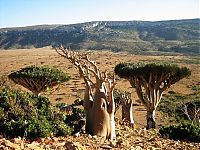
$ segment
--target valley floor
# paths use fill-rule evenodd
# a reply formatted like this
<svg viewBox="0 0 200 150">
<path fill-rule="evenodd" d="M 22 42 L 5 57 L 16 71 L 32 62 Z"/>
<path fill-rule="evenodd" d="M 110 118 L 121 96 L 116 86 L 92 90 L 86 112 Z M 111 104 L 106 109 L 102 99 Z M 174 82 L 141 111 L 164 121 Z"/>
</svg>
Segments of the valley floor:
<svg viewBox="0 0 200 150">
<path fill-rule="evenodd" d="M 82 79 L 80 79 L 78 72 L 70 62 L 59 56 L 54 49 L 48 48 L 42 48 L 40 49 L 30 49 L 0 50 L 0 77 L 1 81 L 5 80 L 10 87 L 26 91 L 24 88 L 15 84 L 5 77 L 10 73 L 26 66 L 34 65 L 53 66 L 63 70 L 71 75 L 71 80 L 61 85 L 58 90 L 51 94 L 47 93 L 42 94 L 48 96 L 53 104 L 61 103 L 62 102 L 70 104 L 78 98 L 82 98 L 84 93 L 84 83 Z M 134 90 L 126 80 L 118 80 L 115 88 L 125 91 L 131 92 L 134 100 L 134 104 L 139 105 L 134 107 L 134 116 L 136 123 L 135 130 L 123 127 L 119 127 L 120 129 L 118 132 L 117 143 L 113 143 L 114 145 L 110 144 L 117 149 L 170 149 L 168 150 L 177 149 L 200 149 L 200 144 L 196 143 L 190 143 L 170 140 L 161 138 L 157 135 L 157 131 L 147 131 L 142 129 L 146 124 L 146 112 L 144 107 L 139 102 Z M 159 62 L 163 61 L 176 63 L 180 66 L 185 66 L 191 68 L 192 74 L 189 78 L 183 79 L 169 89 L 169 90 L 164 92 L 168 95 L 168 91 L 174 91 L 181 94 L 189 94 L 193 92 L 189 86 L 198 84 L 200 75 L 200 65 L 197 57 L 181 56 L 156 56 L 134 55 L 126 53 L 113 53 L 109 51 L 88 51 L 90 57 L 97 62 L 97 64 L 101 70 L 113 72 L 115 65 L 121 62 Z M 99 138 L 86 135 L 82 135 L 78 137 L 70 136 L 66 137 L 39 139 L 31 143 L 18 138 L 10 141 L 11 143 L 5 139 L 0 139 L 0 145 L 4 146 L 12 147 L 14 144 L 17 148 L 22 144 L 23 147 L 27 147 L 31 149 L 32 145 L 39 149 L 40 148 L 65 149 L 67 145 L 76 144 L 84 149 L 103 149 L 103 146 L 108 146 L 107 149 L 109 149 L 109 144 L 103 141 Z M 166 116 L 159 112 L 156 113 L 156 121 L 158 126 L 169 124 Z M 120 118 L 120 112 L 116 117 Z"/>
</svg>

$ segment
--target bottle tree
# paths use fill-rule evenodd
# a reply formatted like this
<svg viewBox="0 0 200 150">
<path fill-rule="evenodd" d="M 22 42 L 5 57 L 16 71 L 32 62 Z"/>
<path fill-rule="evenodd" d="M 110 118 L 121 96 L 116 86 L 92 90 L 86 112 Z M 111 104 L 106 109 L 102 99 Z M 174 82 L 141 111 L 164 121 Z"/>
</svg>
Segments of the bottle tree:
<svg viewBox="0 0 200 150">
<path fill-rule="evenodd" d="M 119 77 L 127 79 L 130 83 L 132 87 L 136 89 L 137 94 L 142 103 L 145 107 L 147 111 L 147 129 L 154 128 L 155 128 L 156 123 L 155 122 L 155 112 L 158 105 L 162 97 L 163 92 L 173 84 L 177 82 L 181 79 L 190 75 L 191 73 L 189 69 L 185 67 L 181 68 L 174 64 L 165 63 L 159 64 L 153 63 L 149 64 L 139 63 L 121 63 L 115 66 L 115 72 Z"/>
<path fill-rule="evenodd" d="M 9 74 L 9 76 L 8 77 L 16 83 L 24 87 L 33 92 L 34 95 L 39 96 L 41 92 L 45 91 L 49 88 L 51 88 L 61 83 L 69 80 L 70 78 L 70 76 L 62 71 L 58 69 L 48 67 L 36 66 L 29 66 L 27 67 L 21 69 L 21 70 L 13 72 L 14 73 Z"/>
<path fill-rule="evenodd" d="M 131 98 L 131 93 L 127 92 L 125 92 L 121 95 L 122 105 L 122 121 L 124 121 L 128 125 L 133 127 L 134 125 L 133 109 L 133 100 Z"/>
<path fill-rule="evenodd" d="M 133 101 L 131 97 L 131 93 L 125 91 L 115 90 L 114 92 L 115 104 L 116 108 L 115 109 L 115 114 L 116 112 L 120 107 L 121 105 L 122 107 L 122 112 L 121 110 L 122 116 L 122 120 L 125 124 L 130 126 L 133 127 L 134 125 L 133 109 Z"/>
<path fill-rule="evenodd" d="M 96 135 L 104 137 L 108 139 L 112 140 L 116 137 L 115 132 L 115 122 L 114 118 L 115 106 L 113 94 L 113 92 L 115 84 L 115 76 L 107 73 L 100 70 L 95 62 L 91 60 L 90 59 L 87 54 L 85 54 L 73 51 L 62 46 L 58 48 L 60 49 L 56 49 L 57 53 L 71 62 L 78 70 L 80 75 L 83 79 L 85 83 L 85 92 L 83 105 L 86 112 L 86 132 L 92 135 Z"/>
</svg>

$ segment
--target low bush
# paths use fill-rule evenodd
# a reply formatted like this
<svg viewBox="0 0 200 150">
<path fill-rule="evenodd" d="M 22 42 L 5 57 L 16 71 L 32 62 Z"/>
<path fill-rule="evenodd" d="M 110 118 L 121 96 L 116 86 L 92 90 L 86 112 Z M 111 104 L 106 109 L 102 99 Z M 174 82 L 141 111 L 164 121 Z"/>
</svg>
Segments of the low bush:
<svg viewBox="0 0 200 150">
<path fill-rule="evenodd" d="M 194 122 L 199 122 L 200 112 L 199 113 L 200 105 L 200 100 L 199 102 L 200 96 L 200 91 L 198 90 L 190 94 L 183 95 L 183 94 L 176 93 L 172 91 L 168 92 L 170 94 L 165 95 L 161 101 L 160 105 L 158 106 L 158 110 L 166 114 L 177 123 L 181 122 L 185 120 L 190 120 Z"/>
<path fill-rule="evenodd" d="M 184 140 L 194 142 L 200 142 L 200 126 L 198 124 L 188 123 L 184 123 L 180 125 L 163 126 L 160 128 L 159 133 L 160 133 L 162 137 L 166 137 L 170 139 L 179 140 Z"/>
<path fill-rule="evenodd" d="M 74 134 L 78 132 L 85 132 L 85 128 L 86 120 L 85 121 L 86 114 L 85 110 L 75 106 L 79 106 L 76 102 L 72 103 L 74 104 L 68 105 L 64 103 L 59 103 L 55 106 L 58 108 L 66 114 L 66 116 L 65 123 L 72 128 L 73 128 L 73 130 L 72 134 Z"/>
<path fill-rule="evenodd" d="M 64 113 L 60 112 L 58 108 L 52 106 L 48 98 L 39 96 L 39 97 L 32 94 L 20 92 L 21 91 L 14 91 L 8 88 L 3 88 L 5 89 L 0 90 L 0 132 L 4 137 L 13 138 L 19 136 L 23 137 L 24 136 L 30 139 L 39 137 L 56 136 L 71 134 L 73 130 L 65 124 L 66 117 Z"/>
<path fill-rule="evenodd" d="M 72 114 L 67 116 L 66 121 L 67 124 L 70 124 L 72 122 L 77 122 L 82 119 L 85 118 L 85 114 L 86 116 L 85 112 L 86 111 L 80 108 L 72 107 Z"/>
</svg>

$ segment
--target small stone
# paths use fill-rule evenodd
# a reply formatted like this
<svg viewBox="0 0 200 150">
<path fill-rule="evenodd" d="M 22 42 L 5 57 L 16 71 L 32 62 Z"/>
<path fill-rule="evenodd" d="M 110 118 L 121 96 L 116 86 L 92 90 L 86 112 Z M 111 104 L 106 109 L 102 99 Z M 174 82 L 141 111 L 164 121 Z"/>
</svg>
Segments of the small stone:
<svg viewBox="0 0 200 150">
<path fill-rule="evenodd" d="M 132 145 L 131 150 L 143 150 L 143 148 L 139 146 L 133 146 Z"/>
<path fill-rule="evenodd" d="M 91 144 L 89 143 L 84 144 L 87 146 L 91 146 Z"/>
<path fill-rule="evenodd" d="M 17 137 L 19 138 L 14 138 L 14 143 L 17 144 L 21 143 L 22 142 L 21 137 Z"/>
<path fill-rule="evenodd" d="M 8 147 L 12 148 L 16 150 L 20 150 L 20 146 L 11 142 L 7 140 L 4 141 L 6 147 Z"/>
<path fill-rule="evenodd" d="M 110 141 L 110 146 L 114 148 L 114 146 L 115 148 L 117 144 L 116 141 Z"/>
<path fill-rule="evenodd" d="M 30 149 L 36 150 L 37 148 L 37 150 L 41 150 L 43 149 L 39 147 L 34 144 L 27 144 L 27 148 Z"/>
<path fill-rule="evenodd" d="M 157 137 L 153 137 L 149 139 L 147 140 L 149 141 L 154 141 L 158 140 Z"/>
<path fill-rule="evenodd" d="M 52 137 L 53 142 L 58 142 L 58 138 L 56 137 Z"/>
<path fill-rule="evenodd" d="M 78 142 L 66 142 L 66 144 L 65 145 L 67 150 L 86 150 L 85 147 L 84 147 Z"/>
<path fill-rule="evenodd" d="M 112 147 L 108 145 L 101 145 L 100 148 L 107 149 L 112 149 Z"/>
<path fill-rule="evenodd" d="M 75 137 L 79 137 L 80 136 L 80 132 L 78 132 L 74 134 Z"/>
<path fill-rule="evenodd" d="M 62 143 L 57 143 L 56 146 L 60 147 L 65 146 L 66 142 L 60 142 Z"/>
<path fill-rule="evenodd" d="M 117 141 L 117 145 L 118 143 L 119 145 L 123 143 L 123 140 L 122 139 L 118 139 Z"/>
<path fill-rule="evenodd" d="M 155 146 L 159 148 L 162 148 L 162 142 L 161 141 L 157 141 L 156 143 L 155 141 Z"/>
<path fill-rule="evenodd" d="M 99 138 L 95 135 L 93 136 L 91 137 L 95 139 Z"/>
</svg>

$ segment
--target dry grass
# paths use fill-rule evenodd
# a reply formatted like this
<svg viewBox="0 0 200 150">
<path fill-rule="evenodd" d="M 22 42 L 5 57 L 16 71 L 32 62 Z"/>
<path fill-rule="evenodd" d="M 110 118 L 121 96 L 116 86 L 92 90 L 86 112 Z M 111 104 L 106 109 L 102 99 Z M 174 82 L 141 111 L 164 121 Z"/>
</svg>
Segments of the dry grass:
<svg viewBox="0 0 200 150">
<path fill-rule="evenodd" d="M 71 103 L 79 97 L 83 97 L 84 91 L 84 83 L 82 79 L 80 79 L 78 72 L 69 62 L 69 61 L 59 56 L 54 49 L 48 48 L 34 49 L 30 49 L 0 50 L 0 76 L 4 75 L 8 75 L 10 72 L 18 70 L 26 66 L 35 65 L 43 65 L 54 66 L 64 70 L 71 75 L 72 79 L 66 83 L 62 84 L 59 89 L 59 90 L 50 95 L 49 97 L 54 104 L 59 102 Z M 188 85 L 192 85 L 198 83 L 200 75 L 199 64 L 192 64 L 192 58 L 184 56 L 149 56 L 133 55 L 125 53 L 113 53 L 109 51 L 89 51 L 89 56 L 90 54 L 91 59 L 96 61 L 100 69 L 104 71 L 108 71 L 112 72 L 116 64 L 123 62 L 136 62 L 140 61 L 149 62 L 155 62 L 166 61 L 178 63 L 181 66 L 186 66 L 190 68 L 192 72 L 192 74 L 189 78 L 181 80 L 177 84 L 172 86 L 169 90 L 184 94 L 188 94 L 192 92 Z M 145 126 L 145 116 L 146 112 L 144 110 L 143 106 L 138 106 L 134 108 L 134 114 L 136 122 L 139 126 Z M 116 88 L 122 90 L 132 92 L 132 97 L 138 105 L 137 97 L 133 89 L 128 82 L 124 80 L 120 80 L 116 86 Z M 15 85 L 9 80 L 9 85 L 17 89 L 21 89 L 27 91 L 22 86 Z M 161 119 L 157 121 L 163 124 L 165 120 Z M 157 118 L 160 118 L 161 113 L 157 113 Z M 48 94 L 47 92 L 43 94 Z"/>
</svg>

